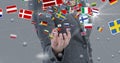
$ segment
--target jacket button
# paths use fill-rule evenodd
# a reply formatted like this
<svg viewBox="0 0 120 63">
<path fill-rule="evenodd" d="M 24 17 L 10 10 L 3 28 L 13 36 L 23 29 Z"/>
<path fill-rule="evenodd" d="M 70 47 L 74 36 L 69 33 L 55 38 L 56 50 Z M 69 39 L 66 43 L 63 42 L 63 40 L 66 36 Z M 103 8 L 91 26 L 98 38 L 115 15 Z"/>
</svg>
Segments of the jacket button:
<svg viewBox="0 0 120 63">
<path fill-rule="evenodd" d="M 82 54 L 80 54 L 80 58 L 83 58 L 85 56 Z"/>
</svg>

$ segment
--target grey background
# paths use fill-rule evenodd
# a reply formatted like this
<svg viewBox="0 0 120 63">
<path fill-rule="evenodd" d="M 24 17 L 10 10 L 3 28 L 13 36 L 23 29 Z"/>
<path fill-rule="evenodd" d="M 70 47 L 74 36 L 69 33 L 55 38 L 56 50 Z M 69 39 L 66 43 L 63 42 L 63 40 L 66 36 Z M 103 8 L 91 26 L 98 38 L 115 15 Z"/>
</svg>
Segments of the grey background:
<svg viewBox="0 0 120 63">
<path fill-rule="evenodd" d="M 0 63 L 41 63 L 41 61 L 43 58 L 43 56 L 41 55 L 42 58 L 37 58 L 36 55 L 41 54 L 42 54 L 42 51 L 41 47 L 40 42 L 36 34 L 34 26 L 30 23 L 32 22 L 27 20 L 17 18 L 18 12 L 13 14 L 7 14 L 6 11 L 5 7 L 11 5 L 16 4 L 19 11 L 20 8 L 27 9 L 28 9 L 27 2 L 23 2 L 22 0 L 0 0 L 0 9 L 1 7 L 4 11 L 4 14 L 2 18 L 0 18 Z M 93 27 L 93 29 L 90 37 L 91 41 L 91 46 L 93 50 L 93 57 L 94 63 L 120 63 L 120 38 L 119 40 L 120 34 L 117 34 L 113 36 L 110 32 L 107 24 L 108 22 L 116 19 L 120 19 L 120 1 L 117 3 L 111 6 L 112 5 L 109 5 L 108 1 L 104 3 L 103 3 L 99 0 L 89 0 L 89 3 L 96 2 L 97 2 L 97 6 L 100 10 L 100 15 L 97 17 L 93 18 L 94 29 Z M 17 39 L 10 39 L 9 36 L 11 34 L 16 34 L 18 36 Z M 103 26 L 104 28 L 103 32 L 98 32 L 97 29 L 98 26 Z M 23 42 L 27 42 L 27 46 L 25 47 L 23 46 Z"/>
</svg>

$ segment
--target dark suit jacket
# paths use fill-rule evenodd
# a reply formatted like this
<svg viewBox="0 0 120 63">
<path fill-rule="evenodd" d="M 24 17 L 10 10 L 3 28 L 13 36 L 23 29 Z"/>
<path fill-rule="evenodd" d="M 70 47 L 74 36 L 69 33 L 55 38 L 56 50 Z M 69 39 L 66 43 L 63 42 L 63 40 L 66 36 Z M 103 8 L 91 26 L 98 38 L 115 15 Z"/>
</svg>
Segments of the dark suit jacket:
<svg viewBox="0 0 120 63">
<path fill-rule="evenodd" d="M 33 17 L 33 21 L 35 21 L 36 22 L 35 27 L 37 30 L 37 34 L 39 38 L 44 52 L 48 54 L 49 56 L 50 57 L 46 60 L 43 60 L 43 63 L 93 63 L 92 58 L 92 50 L 90 46 L 89 40 L 90 30 L 87 29 L 87 35 L 85 36 L 81 36 L 80 31 L 81 33 L 82 27 L 81 25 L 80 27 L 79 20 L 74 18 L 74 12 L 73 14 L 69 14 L 65 17 L 69 18 L 62 22 L 58 21 L 60 20 L 58 19 L 54 21 L 51 20 L 51 18 L 46 18 L 45 15 L 40 16 L 38 15 L 40 12 L 44 12 L 41 7 L 42 5 L 42 3 L 38 3 L 38 1 L 37 0 L 33 0 L 29 2 L 29 9 L 34 11 Z M 52 29 L 56 27 L 55 26 L 56 24 L 60 24 L 59 23 L 63 25 L 64 23 L 68 23 L 72 25 L 73 25 L 75 26 L 70 28 L 72 29 L 70 31 L 72 35 L 70 42 L 70 44 L 66 47 L 68 48 L 65 48 L 63 52 L 63 56 L 60 58 L 57 57 L 52 50 L 51 45 L 50 47 L 51 43 L 50 40 L 48 36 L 50 34 L 46 34 L 45 35 L 44 30 L 49 30 L 50 33 Z M 48 22 L 48 26 L 42 26 L 38 24 L 42 21 L 44 21 Z M 84 5 L 82 6 L 85 6 L 85 2 L 83 1 L 80 2 Z"/>
</svg>

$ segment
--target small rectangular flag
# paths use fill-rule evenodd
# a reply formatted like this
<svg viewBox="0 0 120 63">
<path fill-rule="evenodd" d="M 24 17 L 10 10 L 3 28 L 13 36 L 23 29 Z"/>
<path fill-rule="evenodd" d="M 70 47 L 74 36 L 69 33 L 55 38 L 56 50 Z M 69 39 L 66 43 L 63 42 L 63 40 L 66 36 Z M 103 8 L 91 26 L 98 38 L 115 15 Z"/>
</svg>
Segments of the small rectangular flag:
<svg viewBox="0 0 120 63">
<path fill-rule="evenodd" d="M 84 30 L 82 33 L 81 31 L 81 35 L 84 36 L 87 34 Z"/>
<path fill-rule="evenodd" d="M 67 28 L 71 27 L 70 26 L 70 23 L 64 23 L 64 27 Z"/>
<path fill-rule="evenodd" d="M 63 14 L 61 13 L 63 12 L 58 12 L 57 14 L 56 12 L 56 17 L 60 19 L 61 20 L 67 19 L 65 18 L 67 17 Z"/>
<path fill-rule="evenodd" d="M 89 7 L 81 7 L 81 11 L 83 14 L 87 14 L 91 15 L 92 13 L 91 8 Z"/>
<path fill-rule="evenodd" d="M 33 10 L 32 12 L 32 10 L 20 9 L 18 17 L 21 18 L 27 19 L 28 20 L 32 19 Z"/>
<path fill-rule="evenodd" d="M 96 6 L 96 2 L 92 2 L 91 5 L 92 6 Z"/>
<path fill-rule="evenodd" d="M 118 2 L 118 0 L 109 0 L 110 5 L 112 5 Z"/>
<path fill-rule="evenodd" d="M 75 10 L 80 10 L 82 6 L 81 2 L 80 4 L 78 4 L 72 8 Z"/>
<path fill-rule="evenodd" d="M 93 17 L 94 16 L 101 14 L 99 13 L 99 9 L 97 8 L 92 8 Z"/>
<path fill-rule="evenodd" d="M 101 0 L 102 2 L 106 2 L 106 0 Z"/>
<path fill-rule="evenodd" d="M 50 6 L 57 6 L 64 3 L 63 2 L 62 0 L 42 0 L 43 4 L 42 2 L 43 6 L 43 10 L 44 9 Z"/>
<path fill-rule="evenodd" d="M 36 23 L 37 22 L 33 21 L 30 23 L 35 25 Z"/>
<path fill-rule="evenodd" d="M 86 15 L 80 15 L 79 18 L 80 23 L 85 24 L 85 23 L 89 23 L 89 17 Z"/>
<path fill-rule="evenodd" d="M 14 38 L 13 39 L 17 38 L 17 35 L 15 34 L 10 34 L 10 38 Z"/>
<path fill-rule="evenodd" d="M 45 26 L 49 25 L 48 24 L 47 22 L 43 21 L 41 21 L 40 25 Z"/>
<path fill-rule="evenodd" d="M 4 16 L 3 15 L 3 11 L 0 7 L 0 17 Z"/>
<path fill-rule="evenodd" d="M 103 31 L 103 27 L 97 27 L 97 29 L 100 33 L 101 32 Z"/>
<path fill-rule="evenodd" d="M 118 33 L 120 33 L 120 19 L 116 20 L 109 22 L 108 23 L 109 28 L 112 35 L 114 35 Z"/>
<path fill-rule="evenodd" d="M 84 24 L 84 28 L 88 29 L 92 29 L 92 23 L 86 23 L 88 24 Z"/>
<path fill-rule="evenodd" d="M 6 9 L 7 13 L 13 13 L 17 12 L 17 6 L 15 5 L 10 5 L 12 6 L 7 6 Z"/>
<path fill-rule="evenodd" d="M 21 0 L 24 1 L 32 1 L 30 0 Z"/>
<path fill-rule="evenodd" d="M 67 14 L 67 10 L 63 9 L 62 11 L 61 9 L 62 14 Z"/>
</svg>

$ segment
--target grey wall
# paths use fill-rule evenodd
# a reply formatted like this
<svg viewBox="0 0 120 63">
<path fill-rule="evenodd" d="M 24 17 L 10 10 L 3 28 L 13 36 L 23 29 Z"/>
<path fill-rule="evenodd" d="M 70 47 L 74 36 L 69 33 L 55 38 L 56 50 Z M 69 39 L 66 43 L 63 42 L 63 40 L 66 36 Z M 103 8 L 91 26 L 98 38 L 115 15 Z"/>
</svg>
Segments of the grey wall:
<svg viewBox="0 0 120 63">
<path fill-rule="evenodd" d="M 42 50 L 41 47 L 40 42 L 36 34 L 34 27 L 31 23 L 32 22 L 23 19 L 19 19 L 17 16 L 18 12 L 13 14 L 7 14 L 5 8 L 7 6 L 11 5 L 16 4 L 18 8 L 18 11 L 21 8 L 28 9 L 27 4 L 27 2 L 23 2 L 22 0 L 0 0 L 0 8 L 3 8 L 4 12 L 4 14 L 3 18 L 0 18 L 0 63 L 41 63 L 41 58 L 37 58 L 36 55 L 41 54 L 42 54 Z M 116 4 L 111 6 L 108 2 L 104 3 L 103 3 L 99 0 L 89 0 L 89 3 L 93 2 L 97 2 L 97 6 L 96 7 L 100 8 L 100 12 L 101 14 L 97 17 L 93 19 L 94 28 L 93 28 L 90 39 L 91 39 L 91 45 L 93 49 L 93 57 L 94 63 L 120 63 L 120 38 L 119 40 L 120 34 L 114 35 L 113 37 L 110 32 L 107 23 L 110 21 L 120 18 L 120 1 Z M 17 39 L 10 39 L 9 36 L 11 33 L 14 34 L 16 34 L 18 36 Z M 103 32 L 98 32 L 96 28 L 99 26 L 103 26 L 104 28 Z M 23 42 L 27 42 L 27 47 L 23 46 Z M 42 57 L 42 55 L 39 55 L 39 57 Z"/>
</svg>

